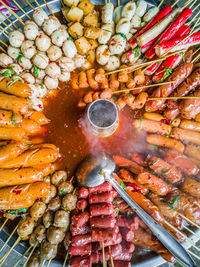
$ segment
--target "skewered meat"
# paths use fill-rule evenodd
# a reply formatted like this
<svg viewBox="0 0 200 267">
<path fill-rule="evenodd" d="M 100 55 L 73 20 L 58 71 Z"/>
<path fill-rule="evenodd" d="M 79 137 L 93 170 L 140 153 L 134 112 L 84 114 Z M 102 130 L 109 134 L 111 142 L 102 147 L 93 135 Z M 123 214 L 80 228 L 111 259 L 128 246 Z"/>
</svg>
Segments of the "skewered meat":
<svg viewBox="0 0 200 267">
<path fill-rule="evenodd" d="M 62 229 L 63 228 L 58 228 L 54 226 L 50 226 L 47 231 L 47 240 L 52 244 L 57 244 L 59 243 L 64 239 L 65 235 Z"/>
</svg>

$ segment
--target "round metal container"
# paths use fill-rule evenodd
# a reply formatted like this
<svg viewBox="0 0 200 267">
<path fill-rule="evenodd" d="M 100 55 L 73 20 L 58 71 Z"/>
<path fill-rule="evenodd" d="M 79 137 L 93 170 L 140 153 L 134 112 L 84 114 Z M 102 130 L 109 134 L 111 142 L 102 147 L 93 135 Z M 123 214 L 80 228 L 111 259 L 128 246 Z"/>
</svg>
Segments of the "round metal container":
<svg viewBox="0 0 200 267">
<path fill-rule="evenodd" d="M 144 249 L 140 249 L 138 252 L 134 253 L 133 261 L 131 266 L 138 267 L 154 267 L 163 265 L 166 261 L 161 257 L 151 251 Z M 26 251 L 27 247 L 27 243 L 22 240 L 13 250 L 13 256 L 11 252 L 10 257 L 14 257 L 14 264 L 20 256 Z M 47 1 L 49 6 L 54 13 L 60 12 L 62 7 L 60 0 L 51 0 Z M 5 242 L 10 234 L 10 230 L 5 226 L 0 233 L 0 242 Z M 159 1 L 157 0 L 146 0 L 148 3 L 148 7 L 151 7 L 155 5 L 158 5 Z M 39 3 L 42 8 L 46 11 L 49 16 L 50 12 L 44 2 L 40 0 Z M 20 11 L 16 13 L 22 20 L 26 21 L 28 19 L 23 12 Z M 51 266 L 58 267 L 62 266 L 61 262 L 57 260 L 52 260 Z M 23 26 L 13 15 L 11 18 L 15 25 L 19 27 Z M 28 6 L 22 8 L 32 17 L 33 10 Z M 103 5 L 106 3 L 101 0 L 90 0 L 96 5 Z M 7 250 L 15 241 L 17 237 L 16 236 L 11 238 L 6 249 Z M 0 32 L 0 37 L 3 41 L 7 42 L 7 38 Z M 198 240 L 197 236 L 191 235 L 193 243 L 197 242 Z M 183 245 L 186 249 L 190 247 L 189 243 L 184 242 Z M 180 6 L 187 1 L 180 0 L 178 4 Z M 170 0 L 164 2 L 172 5 L 174 1 Z M 12 28 L 14 27 L 9 23 L 9 21 L 5 20 L 6 24 Z M 123 4 L 129 1 L 126 0 L 121 0 L 120 3 Z M 11 267 L 12 265 L 6 263 L 2 266 L 5 266 Z M 10 30 L 2 24 L 0 25 L 8 31 Z M 35 1 L 31 4 L 36 8 L 37 8 Z M 18 3 L 22 4 L 23 0 L 18 0 Z M 200 229 L 195 232 L 200 235 Z M 117 0 L 113 1 L 113 3 L 117 4 Z M 22 266 L 19 263 L 18 266 Z M 2 251 L 5 253 L 5 250 Z M 196 253 L 197 255 L 197 250 Z"/>
</svg>

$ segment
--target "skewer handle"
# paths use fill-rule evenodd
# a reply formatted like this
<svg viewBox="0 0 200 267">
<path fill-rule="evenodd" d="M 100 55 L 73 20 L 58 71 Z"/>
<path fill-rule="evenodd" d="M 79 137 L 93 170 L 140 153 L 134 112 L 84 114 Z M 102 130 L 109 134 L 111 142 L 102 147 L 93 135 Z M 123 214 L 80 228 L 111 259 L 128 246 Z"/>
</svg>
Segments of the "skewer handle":
<svg viewBox="0 0 200 267">
<path fill-rule="evenodd" d="M 192 258 L 190 256 L 187 252 L 178 241 L 159 224 L 148 214 L 127 194 L 117 182 L 114 178 L 112 175 L 112 177 L 107 175 L 105 178 L 115 189 L 120 195 L 127 203 L 136 213 L 152 231 L 154 234 L 169 251 L 184 264 L 189 267 L 195 267 L 196 265 Z"/>
</svg>

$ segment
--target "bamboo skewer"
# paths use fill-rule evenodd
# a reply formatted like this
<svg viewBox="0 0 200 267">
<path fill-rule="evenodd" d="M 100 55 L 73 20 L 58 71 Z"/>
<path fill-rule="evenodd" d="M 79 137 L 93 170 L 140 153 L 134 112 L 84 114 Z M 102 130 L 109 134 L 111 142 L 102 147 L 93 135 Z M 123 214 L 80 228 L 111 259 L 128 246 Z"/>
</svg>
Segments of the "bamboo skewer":
<svg viewBox="0 0 200 267">
<path fill-rule="evenodd" d="M 68 257 L 68 256 L 69 255 L 67 251 L 63 264 L 63 267 L 65 267 Z"/>
<path fill-rule="evenodd" d="M 18 264 L 22 259 L 29 251 L 32 247 L 33 246 L 29 246 L 29 247 L 24 253 L 18 260 L 13 267 L 17 267 Z"/>
<path fill-rule="evenodd" d="M 192 234 L 196 236 L 198 238 L 200 238 L 200 236 L 193 231 L 189 228 L 183 224 L 182 227 L 184 228 Z"/>
<path fill-rule="evenodd" d="M 114 267 L 113 256 L 112 258 L 111 251 L 111 246 L 109 246 L 110 258 L 111 263 L 111 267 Z"/>
<path fill-rule="evenodd" d="M 196 2 L 199 0 L 195 0 L 194 3 L 193 1 L 190 7 L 191 10 L 193 6 L 193 5 L 197 3 Z"/>
<path fill-rule="evenodd" d="M 34 0 L 39 8 L 42 9 L 40 5 L 37 0 Z"/>
<path fill-rule="evenodd" d="M 158 6 L 156 7 L 160 8 L 162 4 L 163 4 L 165 0 L 161 0 Z"/>
<path fill-rule="evenodd" d="M 179 0 L 175 1 L 175 2 L 171 7 L 173 8 L 180 0 Z M 186 1 L 186 3 L 187 3 L 187 2 Z"/>
<path fill-rule="evenodd" d="M 105 260 L 105 252 L 104 243 L 102 240 L 102 257 L 103 263 L 103 267 L 107 267 L 107 264 Z"/>
<path fill-rule="evenodd" d="M 0 262 L 0 266 L 2 266 L 2 265 L 5 261 L 11 252 L 14 248 L 21 240 L 21 239 L 22 238 L 18 237 L 14 244 L 13 244 L 11 248 L 10 246 L 10 248 L 1 259 Z"/>
<path fill-rule="evenodd" d="M 8 221 L 8 218 L 6 218 L 3 223 L 0 227 L 0 232 L 2 230 L 5 225 Z"/>
<path fill-rule="evenodd" d="M 62 0 L 60 0 L 62 6 L 64 9 L 65 6 Z"/>
<path fill-rule="evenodd" d="M 4 21 L 0 19 L 0 22 L 10 29 L 10 31 L 13 31 L 13 29 L 8 26 Z"/>
<path fill-rule="evenodd" d="M 199 3 L 194 9 L 193 12 L 197 9 L 198 9 L 198 8 L 200 5 Z M 197 2 L 195 0 L 194 3 L 192 5 Z"/>
<path fill-rule="evenodd" d="M 41 267 L 43 267 L 45 263 L 45 260 L 43 260 L 40 266 Z"/>
<path fill-rule="evenodd" d="M 117 5 L 119 8 L 120 4 L 120 0 L 118 0 L 117 3 L 118 3 Z"/>
<path fill-rule="evenodd" d="M 180 100 L 193 99 L 200 99 L 200 97 L 194 97 L 186 96 L 184 97 L 164 97 L 152 98 L 148 98 L 148 101 L 151 100 L 149 101 L 154 100 L 177 100 L 182 99 Z"/>
<path fill-rule="evenodd" d="M 25 24 L 21 18 L 7 5 L 1 0 L 0 1 L 0 3 L 4 6 L 5 6 L 6 9 L 19 20 L 21 24 L 25 25 Z"/>
<path fill-rule="evenodd" d="M 46 267 L 49 267 L 52 260 L 51 258 L 48 262 L 48 263 Z"/>
<path fill-rule="evenodd" d="M 27 3 L 34 11 L 35 9 L 32 5 L 28 0 L 25 0 L 26 4 Z"/>
<path fill-rule="evenodd" d="M 183 215 L 184 214 L 178 213 L 184 220 L 188 222 L 192 225 L 199 229 L 200 229 L 200 226 L 195 223 Z"/>
<path fill-rule="evenodd" d="M 188 0 L 181 8 L 183 9 L 187 6 L 192 2 L 194 1 L 192 0 Z"/>
<path fill-rule="evenodd" d="M 0 39 L 0 41 L 4 46 L 8 47 L 8 45 Z"/>
<path fill-rule="evenodd" d="M 9 35 L 8 31 L 7 31 L 2 27 L 0 25 L 0 29 L 1 29 L 3 34 L 8 38 L 8 33 Z"/>
<path fill-rule="evenodd" d="M 197 247 L 191 240 L 191 239 L 186 236 L 180 231 L 175 227 L 169 223 L 165 220 L 164 223 L 174 230 L 175 231 L 185 238 L 186 242 L 187 240 L 189 244 L 190 243 L 193 247 L 199 251 L 200 251 L 200 248 Z"/>
<path fill-rule="evenodd" d="M 130 66 L 125 68 L 112 71 L 105 74 L 105 75 L 109 75 L 115 73 L 117 73 L 122 71 L 131 70 L 131 68 L 133 72 L 137 67 L 143 67 L 147 65 L 151 65 L 150 64 L 159 62 L 166 59 L 168 57 L 162 57 L 162 58 L 155 60 L 150 61 L 139 64 L 137 64 L 134 66 Z"/>
<path fill-rule="evenodd" d="M 55 16 L 51 9 L 47 3 L 46 0 L 43 0 L 47 7 L 50 11 L 53 17 L 54 16 L 55 18 Z"/>
<path fill-rule="evenodd" d="M 31 251 L 24 264 L 23 263 L 23 267 L 25 267 L 27 263 L 32 255 L 35 249 L 38 244 L 38 241 L 37 241 Z"/>
<path fill-rule="evenodd" d="M 0 14 L 4 16 L 17 30 L 19 28 L 7 17 L 4 13 L 0 11 Z"/>
<path fill-rule="evenodd" d="M 6 52 L 6 50 L 0 46 L 0 48 L 5 54 Z"/>
<path fill-rule="evenodd" d="M 24 9 L 14 0 L 12 0 L 15 4 L 26 16 L 27 17 L 30 19 L 32 18 L 24 11 Z"/>
<path fill-rule="evenodd" d="M 194 62 L 198 60 L 200 56 L 200 52 L 192 61 L 193 65 L 194 63 Z M 199 49 L 198 48 L 198 50 L 199 50 Z"/>
<path fill-rule="evenodd" d="M 129 88 L 115 91 L 112 92 L 112 94 L 117 94 L 123 92 L 138 90 L 140 89 L 153 87 L 156 86 L 164 85 L 174 83 L 177 81 L 174 81 L 170 82 L 165 82 L 156 84 L 146 85 L 138 87 L 127 89 Z"/>
<path fill-rule="evenodd" d="M 16 231 L 18 227 L 18 223 L 17 225 L 12 232 L 6 241 L 1 248 L 0 251 L 1 252 L 7 244 L 12 237 Z"/>
</svg>

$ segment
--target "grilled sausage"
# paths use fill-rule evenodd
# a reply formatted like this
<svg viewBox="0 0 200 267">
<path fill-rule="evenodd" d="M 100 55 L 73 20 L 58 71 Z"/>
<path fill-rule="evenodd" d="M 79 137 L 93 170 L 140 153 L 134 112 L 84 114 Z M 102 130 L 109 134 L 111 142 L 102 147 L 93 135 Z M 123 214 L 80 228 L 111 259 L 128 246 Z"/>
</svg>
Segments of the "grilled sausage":
<svg viewBox="0 0 200 267">
<path fill-rule="evenodd" d="M 180 185 L 180 189 L 185 192 L 191 195 L 191 196 L 198 197 L 199 199 L 200 195 L 200 183 L 193 179 L 189 177 L 185 178 L 183 183 Z"/>
<path fill-rule="evenodd" d="M 133 122 L 133 126 L 137 129 L 146 131 L 147 132 L 155 133 L 163 135 L 168 134 L 170 134 L 171 130 L 171 126 L 168 125 L 161 122 L 149 120 L 147 119 L 135 119 Z"/>
<path fill-rule="evenodd" d="M 200 133 L 194 131 L 183 129 L 177 128 L 173 128 L 172 131 L 171 135 L 175 138 L 180 140 L 186 143 L 190 142 L 195 144 L 200 145 Z"/>
<path fill-rule="evenodd" d="M 91 217 L 90 219 L 90 223 L 91 227 L 100 228 L 114 228 L 114 227 L 116 223 L 116 219 L 114 217 L 110 216 L 94 216 L 96 217 Z"/>
<path fill-rule="evenodd" d="M 91 216 L 95 216 L 108 215 L 113 215 L 114 213 L 114 208 L 112 204 L 103 203 L 101 204 L 94 204 L 90 206 L 90 212 Z"/>
<path fill-rule="evenodd" d="M 185 174 L 190 175 L 196 175 L 198 172 L 198 168 L 196 164 L 194 162 L 184 155 L 175 150 L 168 150 L 165 155 L 165 160 L 169 163 L 176 166 L 179 169 L 185 173 Z"/>
</svg>

